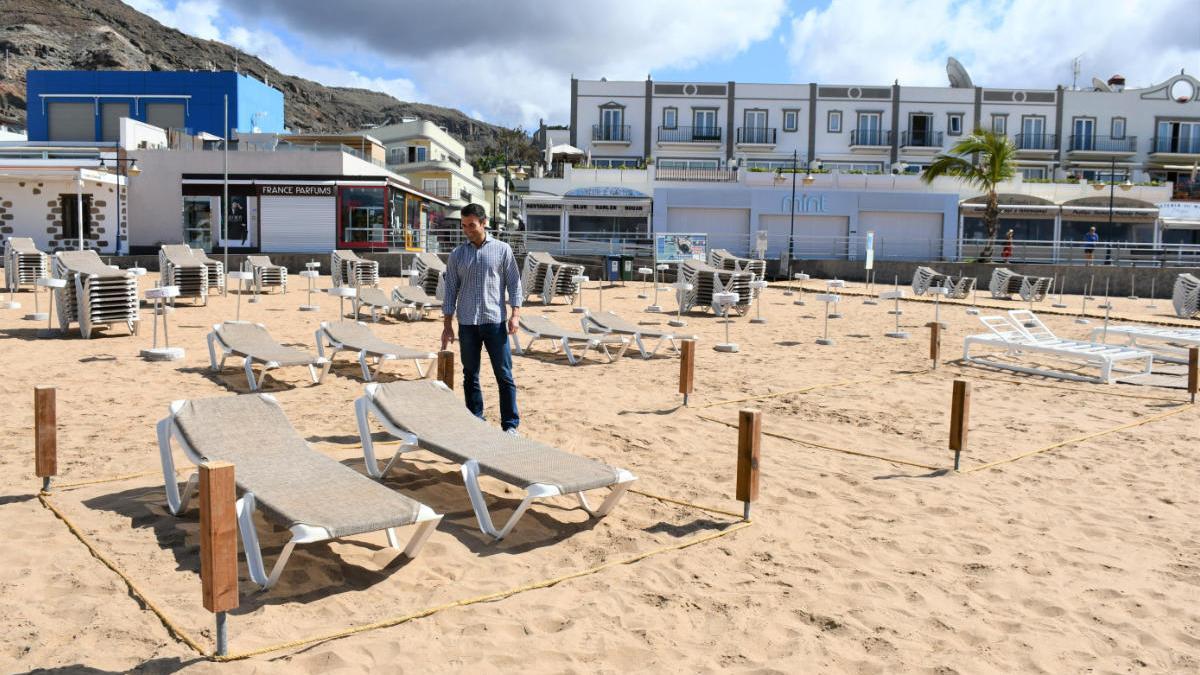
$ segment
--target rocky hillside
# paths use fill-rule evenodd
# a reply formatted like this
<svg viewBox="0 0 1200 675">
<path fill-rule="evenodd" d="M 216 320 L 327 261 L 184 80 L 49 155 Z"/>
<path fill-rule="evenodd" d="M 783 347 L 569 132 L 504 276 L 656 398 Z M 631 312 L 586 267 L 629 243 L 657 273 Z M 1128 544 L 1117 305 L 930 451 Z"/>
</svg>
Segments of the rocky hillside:
<svg viewBox="0 0 1200 675">
<path fill-rule="evenodd" d="M 279 88 L 285 95 L 286 127 L 296 131 L 346 131 L 414 116 L 436 122 L 466 144 L 472 160 L 494 149 L 504 129 L 468 117 L 458 110 L 399 100 L 383 93 L 362 89 L 327 87 L 312 81 L 282 73 L 261 60 L 220 42 L 198 39 L 166 26 L 116 0 L 0 0 L 0 51 L 6 55 L 0 70 L 0 123 L 22 130 L 25 126 L 25 71 L 31 69 L 134 70 L 237 70 Z"/>
</svg>

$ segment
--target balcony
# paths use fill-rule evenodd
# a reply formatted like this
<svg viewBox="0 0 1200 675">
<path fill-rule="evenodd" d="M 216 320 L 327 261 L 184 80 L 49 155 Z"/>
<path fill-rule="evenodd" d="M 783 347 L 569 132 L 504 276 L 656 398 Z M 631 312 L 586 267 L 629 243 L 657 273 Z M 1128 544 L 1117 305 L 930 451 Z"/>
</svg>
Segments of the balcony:
<svg viewBox="0 0 1200 675">
<path fill-rule="evenodd" d="M 1137 136 L 1128 136 L 1116 138 L 1110 136 L 1082 135 L 1072 134 L 1069 139 L 1068 154 L 1073 155 L 1108 156 L 1131 155 L 1136 154 Z"/>
<path fill-rule="evenodd" d="M 1020 133 L 1015 136 L 1015 144 L 1019 154 L 1031 155 L 1057 152 L 1058 147 L 1056 134 L 1037 133 Z"/>
<path fill-rule="evenodd" d="M 704 144 L 719 145 L 722 139 L 722 127 L 716 126 L 680 126 L 672 128 L 659 126 L 658 131 L 658 136 L 657 140 L 659 144 Z"/>
<path fill-rule="evenodd" d="M 777 141 L 777 129 L 764 127 L 738 127 L 736 131 L 736 143 L 739 145 L 755 145 L 774 146 Z"/>
<path fill-rule="evenodd" d="M 1150 149 L 1150 159 L 1157 161 L 1186 160 L 1195 161 L 1197 155 L 1200 155 L 1200 137 L 1187 138 L 1177 137 L 1154 137 L 1151 142 Z"/>
<path fill-rule="evenodd" d="M 850 131 L 850 149 L 855 152 L 880 152 L 890 149 L 892 141 L 892 132 L 888 131 L 864 129 L 856 129 Z"/>
<path fill-rule="evenodd" d="M 608 125 L 601 124 L 592 126 L 592 141 L 596 144 L 618 144 L 629 145 L 631 136 L 630 125 Z"/>
<path fill-rule="evenodd" d="M 905 131 L 901 133 L 900 147 L 909 152 L 935 152 L 941 149 L 943 141 L 943 132 L 931 131 Z"/>
</svg>

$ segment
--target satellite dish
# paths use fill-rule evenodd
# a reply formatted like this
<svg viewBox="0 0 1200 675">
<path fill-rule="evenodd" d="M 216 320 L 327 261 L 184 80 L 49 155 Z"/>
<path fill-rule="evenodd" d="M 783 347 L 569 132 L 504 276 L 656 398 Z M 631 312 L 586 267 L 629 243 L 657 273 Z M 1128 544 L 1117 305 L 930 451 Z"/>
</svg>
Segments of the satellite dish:
<svg viewBox="0 0 1200 675">
<path fill-rule="evenodd" d="M 1092 83 L 1095 91 L 1104 92 L 1110 92 L 1113 90 L 1105 82 L 1096 77 L 1092 77 Z"/>
<path fill-rule="evenodd" d="M 953 57 L 948 57 L 946 68 L 950 86 L 953 88 L 973 88 L 974 86 L 967 72 L 961 63 Z"/>
</svg>

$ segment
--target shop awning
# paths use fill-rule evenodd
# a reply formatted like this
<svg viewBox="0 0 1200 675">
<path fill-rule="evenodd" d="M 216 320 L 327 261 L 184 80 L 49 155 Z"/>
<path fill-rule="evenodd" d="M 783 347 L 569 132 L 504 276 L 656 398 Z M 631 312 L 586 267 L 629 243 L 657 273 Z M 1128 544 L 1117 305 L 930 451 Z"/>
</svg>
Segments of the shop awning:
<svg viewBox="0 0 1200 675">
<path fill-rule="evenodd" d="M 1165 229 L 1200 229 L 1200 220 L 1173 218 L 1162 218 L 1160 221 Z"/>
</svg>

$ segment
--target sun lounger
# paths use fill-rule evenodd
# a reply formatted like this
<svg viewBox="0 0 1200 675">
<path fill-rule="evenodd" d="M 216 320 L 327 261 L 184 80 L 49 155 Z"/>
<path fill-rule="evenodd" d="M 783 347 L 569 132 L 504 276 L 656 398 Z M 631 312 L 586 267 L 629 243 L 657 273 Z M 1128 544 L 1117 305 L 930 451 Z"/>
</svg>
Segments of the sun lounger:
<svg viewBox="0 0 1200 675">
<path fill-rule="evenodd" d="M 205 265 L 208 273 L 208 287 L 210 292 L 215 291 L 219 293 L 224 293 L 226 282 L 225 271 L 223 262 L 209 258 L 203 249 L 193 248 L 192 252 L 195 258 Z"/>
<path fill-rule="evenodd" d="M 580 291 L 579 284 L 574 281 L 575 276 L 584 276 L 584 266 L 560 262 L 547 253 L 541 252 L 530 252 L 525 259 L 522 272 L 522 287 L 525 301 L 532 295 L 541 295 L 544 304 L 550 305 L 556 295 L 565 296 L 569 304 L 573 302 L 575 297 Z"/>
<path fill-rule="evenodd" d="M 408 320 L 425 319 L 430 310 L 442 308 L 441 300 L 428 294 L 425 290 L 418 286 L 409 286 L 401 285 L 393 289 L 392 298 L 394 302 L 399 303 L 400 307 L 408 310 Z"/>
<path fill-rule="evenodd" d="M 561 347 L 571 365 L 578 365 L 586 355 L 588 350 L 594 348 L 599 352 L 603 352 L 609 363 L 615 362 L 623 355 L 629 344 L 628 338 L 612 335 L 597 335 L 563 329 L 544 316 L 527 316 L 523 315 L 519 317 L 520 330 L 532 336 L 526 346 L 522 349 L 518 335 L 511 336 L 513 350 L 518 354 L 523 354 L 539 339 L 549 340 L 553 345 L 552 349 L 556 350 Z M 583 351 L 576 356 L 572 348 L 572 343 L 583 347 Z M 614 356 L 610 348 L 614 346 L 620 347 Z"/>
<path fill-rule="evenodd" d="M 60 251 L 53 256 L 53 276 L 67 281 L 67 285 L 55 291 L 56 306 L 61 329 L 66 332 L 71 322 L 77 322 L 83 337 L 87 340 L 96 326 L 123 323 L 134 333 L 140 319 L 137 280 L 132 273 L 116 269 L 104 264 L 94 250 Z"/>
<path fill-rule="evenodd" d="M 1115 364 L 1125 361 L 1141 362 L 1142 369 L 1127 374 L 1150 374 L 1154 355 L 1147 351 L 1096 343 L 1060 339 L 1029 310 L 1016 310 L 1007 315 L 981 316 L 980 321 L 992 332 L 964 338 L 964 361 L 1031 374 L 1074 380 L 1112 383 Z M 981 361 L 971 356 L 970 351 L 973 345 L 1002 349 L 1007 355 L 1014 356 L 1030 353 L 1044 354 L 1079 365 L 1099 367 L 1099 377 L 1090 377 L 1048 368 L 1035 368 L 994 360 Z"/>
<path fill-rule="evenodd" d="M 1190 273 L 1182 273 L 1177 276 L 1173 288 L 1172 303 L 1177 316 L 1190 319 L 1200 313 L 1200 279 Z"/>
<path fill-rule="evenodd" d="M 1200 347 L 1200 328 L 1194 329 L 1133 325 L 1111 325 L 1106 328 L 1094 328 L 1089 335 L 1092 341 L 1103 341 L 1108 344 L 1110 338 L 1123 339 L 1126 346 L 1137 347 L 1153 352 L 1154 358 L 1159 361 L 1184 364 L 1188 362 L 1188 348 L 1193 347 Z"/>
<path fill-rule="evenodd" d="M 38 280 L 49 276 L 50 272 L 49 257 L 44 253 L 39 251 L 31 238 L 23 237 L 8 237 L 5 242 L 3 263 L 5 271 L 5 289 L 10 290 L 19 290 L 21 285 L 29 285 L 34 286 Z"/>
<path fill-rule="evenodd" d="M 592 516 L 603 517 L 615 507 L 636 477 L 632 473 L 525 438 L 503 432 L 471 414 L 463 405 L 460 397 L 439 381 L 425 380 L 367 385 L 365 394 L 354 402 L 366 468 L 373 477 L 385 476 L 404 452 L 419 447 L 460 464 L 469 498 L 482 531 L 497 539 L 506 537 L 534 499 L 576 494 L 582 507 Z M 478 482 L 481 474 L 526 490 L 526 495 L 501 529 L 495 528 Z M 388 432 L 403 441 L 394 456 L 380 470 L 374 451 L 368 415 L 374 416 Z M 597 509 L 592 509 L 583 492 L 608 486 L 612 490 Z"/>
<path fill-rule="evenodd" d="M 932 287 L 941 287 L 947 289 L 947 297 L 958 299 L 966 298 L 974 291 L 976 284 L 975 277 L 962 276 L 956 279 L 952 276 L 939 273 L 931 268 L 924 266 L 918 266 L 914 272 L 912 287 L 913 294 L 919 296 L 924 294 Z"/>
<path fill-rule="evenodd" d="M 244 322 L 226 322 L 221 324 L 214 324 L 207 338 L 211 367 L 215 372 L 223 370 L 226 358 L 231 355 L 242 357 L 245 361 L 243 365 L 250 390 L 255 391 L 259 389 L 269 370 L 273 368 L 304 365 L 308 367 L 313 383 L 319 383 L 329 369 L 329 361 L 323 357 L 313 356 L 307 352 L 280 344 L 274 340 L 263 325 Z M 256 380 L 253 369 L 255 361 L 262 365 L 261 375 Z M 221 350 L 220 362 L 217 361 L 217 349 Z"/>
<path fill-rule="evenodd" d="M 1022 300 L 1036 302 L 1043 300 L 1053 279 L 1049 277 L 1037 277 L 1017 274 L 1006 268 L 995 269 L 989 282 L 989 290 L 993 298 L 1000 299 L 1010 299 L 1014 293 L 1019 294 Z"/>
<path fill-rule="evenodd" d="M 709 251 L 709 263 L 713 268 L 744 272 L 749 272 L 754 275 L 753 280 L 765 280 L 766 260 L 738 257 L 731 254 L 728 250 L 716 248 Z M 757 299 L 760 290 L 751 286 L 752 299 Z"/>
<path fill-rule="evenodd" d="M 660 349 L 664 343 L 669 345 L 673 352 L 679 353 L 677 341 L 687 339 L 698 339 L 693 335 L 682 335 L 671 332 L 660 331 L 650 327 L 641 326 L 632 323 L 611 312 L 606 312 L 595 313 L 587 312 L 581 320 L 584 332 L 592 332 L 628 336 L 632 338 L 643 358 L 648 359 Z M 653 350 L 647 351 L 643 339 L 658 339 Z"/>
<path fill-rule="evenodd" d="M 359 286 L 357 289 L 356 310 L 360 310 L 364 306 L 369 307 L 373 323 L 378 321 L 378 314 L 381 310 L 385 316 L 397 313 L 405 305 L 393 299 L 384 291 L 374 286 Z"/>
<path fill-rule="evenodd" d="M 715 295 L 726 291 L 738 294 L 738 302 L 729 308 L 740 316 L 748 310 L 751 304 L 751 284 L 754 275 L 750 272 L 718 269 L 701 261 L 685 260 L 679 264 L 679 277 L 682 282 L 691 285 L 692 291 L 677 288 L 676 295 L 682 311 L 690 311 L 693 307 L 710 308 L 716 313 L 719 311 L 713 300 Z"/>
<path fill-rule="evenodd" d="M 334 250 L 331 255 L 331 280 L 333 285 L 338 287 L 351 286 L 378 286 L 379 274 L 379 267 L 377 261 L 362 259 L 355 252 L 348 250 Z"/>
<path fill-rule="evenodd" d="M 365 380 L 370 381 L 376 378 L 385 360 L 412 359 L 421 379 L 426 376 L 430 362 L 437 358 L 436 353 L 412 349 L 384 341 L 373 334 L 367 326 L 360 322 L 338 321 L 332 323 L 323 321 L 315 335 L 318 355 L 326 358 L 325 347 L 330 346 L 332 350 L 327 357 L 331 362 L 339 351 L 357 351 L 359 363 Z M 369 363 L 369 357 L 375 357 L 376 361 L 373 372 Z"/>
<path fill-rule="evenodd" d="M 207 304 L 208 286 L 208 270 L 204 263 L 195 257 L 190 247 L 185 244 L 164 245 L 163 244 L 159 251 L 160 281 L 163 286 L 176 286 L 180 289 L 177 297 L 200 298 Z"/>
<path fill-rule="evenodd" d="M 414 257 L 413 268 L 417 273 L 412 285 L 422 288 L 426 294 L 440 300 L 443 296 L 443 281 L 445 270 L 445 264 L 437 254 L 431 253 L 419 253 Z"/>
<path fill-rule="evenodd" d="M 288 278 L 288 271 L 285 267 L 273 264 L 268 256 L 256 255 L 247 255 L 243 264 L 243 271 L 253 272 L 254 278 L 254 284 L 258 292 L 262 293 L 264 288 L 271 287 L 278 287 L 285 293 L 287 292 Z"/>
<path fill-rule="evenodd" d="M 405 557 L 414 558 L 442 518 L 429 507 L 381 485 L 325 455 L 312 450 L 288 420 L 276 400 L 268 394 L 257 394 L 172 402 L 168 416 L 157 423 L 157 434 L 168 505 L 172 515 L 184 512 L 197 482 L 193 472 L 180 493 L 171 445 L 173 438 L 193 464 L 220 460 L 233 463 L 235 480 L 240 496 L 235 505 L 250 578 L 264 590 L 275 586 L 296 544 L 312 543 L 384 530 L 390 547 L 400 548 L 394 528 L 416 525 L 416 530 L 404 550 Z M 291 530 L 291 537 L 267 575 L 253 515 L 260 506 L 266 518 Z"/>
</svg>

